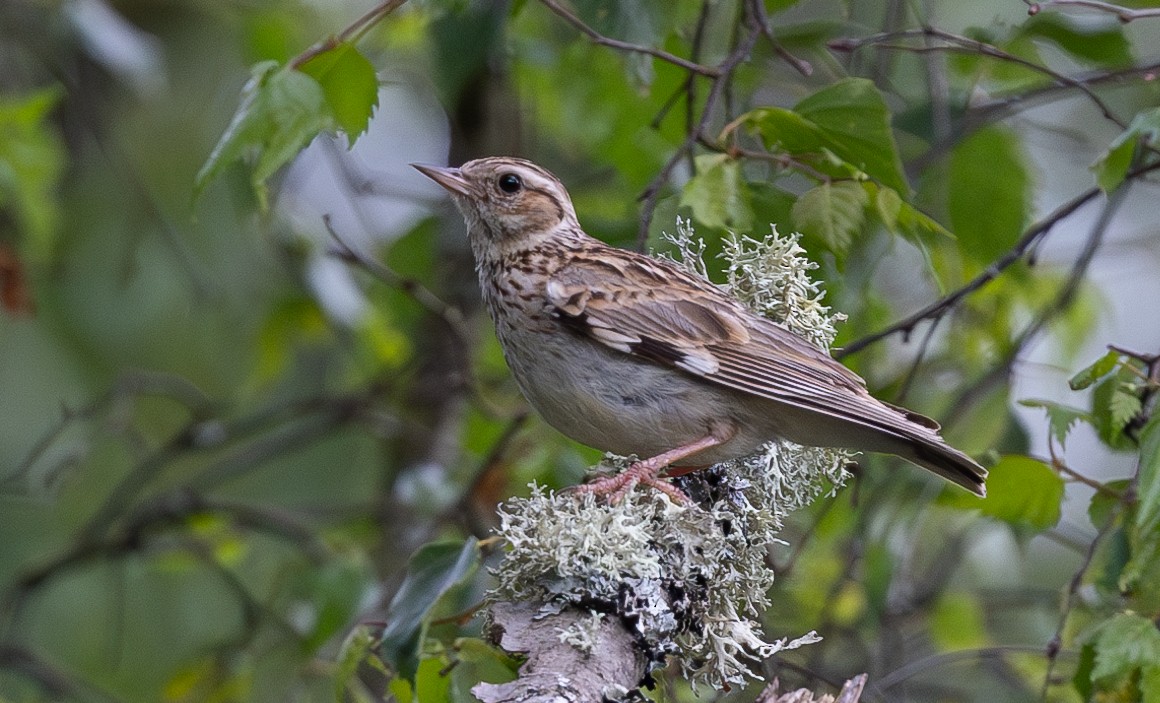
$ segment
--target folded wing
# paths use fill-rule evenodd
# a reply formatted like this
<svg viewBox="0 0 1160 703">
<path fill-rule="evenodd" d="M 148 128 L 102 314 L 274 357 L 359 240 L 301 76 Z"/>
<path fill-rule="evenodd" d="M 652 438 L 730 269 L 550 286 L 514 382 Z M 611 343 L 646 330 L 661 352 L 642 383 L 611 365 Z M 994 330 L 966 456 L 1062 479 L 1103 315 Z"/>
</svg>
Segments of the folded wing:
<svg viewBox="0 0 1160 703">
<path fill-rule="evenodd" d="M 618 351 L 697 375 L 706 381 L 833 419 L 873 441 L 858 448 L 895 453 L 981 495 L 986 471 L 966 455 L 946 445 L 937 434 L 938 424 L 921 415 L 883 403 L 869 395 L 861 378 L 822 351 L 769 320 L 753 315 L 710 283 L 662 262 L 621 251 L 621 259 L 579 259 L 557 272 L 547 284 L 547 294 L 555 315 L 572 329 Z M 641 278 L 658 280 L 657 286 L 640 286 Z"/>
</svg>

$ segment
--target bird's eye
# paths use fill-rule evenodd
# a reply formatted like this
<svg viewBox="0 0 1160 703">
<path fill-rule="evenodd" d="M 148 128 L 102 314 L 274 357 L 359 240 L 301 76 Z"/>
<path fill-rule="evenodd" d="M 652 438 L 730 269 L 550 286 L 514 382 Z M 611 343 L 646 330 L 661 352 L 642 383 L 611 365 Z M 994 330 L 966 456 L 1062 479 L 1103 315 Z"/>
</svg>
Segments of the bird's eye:
<svg viewBox="0 0 1160 703">
<path fill-rule="evenodd" d="M 498 178 L 498 186 L 504 193 L 513 194 L 520 190 L 522 186 L 522 181 L 520 177 L 513 173 L 505 173 Z"/>
</svg>

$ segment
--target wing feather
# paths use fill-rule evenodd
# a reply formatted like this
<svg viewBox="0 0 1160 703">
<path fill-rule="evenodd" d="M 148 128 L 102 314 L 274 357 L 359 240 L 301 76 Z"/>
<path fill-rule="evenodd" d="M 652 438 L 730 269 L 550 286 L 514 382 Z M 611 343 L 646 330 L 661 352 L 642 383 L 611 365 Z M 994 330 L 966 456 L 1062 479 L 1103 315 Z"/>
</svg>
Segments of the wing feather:
<svg viewBox="0 0 1160 703">
<path fill-rule="evenodd" d="M 755 316 L 710 283 L 689 277 L 682 271 L 662 271 L 669 283 L 665 286 L 629 286 L 632 267 L 667 266 L 664 262 L 604 258 L 598 263 L 579 258 L 553 275 L 545 289 L 556 315 L 566 320 L 570 327 L 611 348 L 698 375 L 710 382 L 823 413 L 851 393 L 866 395 L 863 381 L 820 349 L 770 321 Z M 648 277 L 658 277 L 654 270 Z"/>
<path fill-rule="evenodd" d="M 684 371 L 718 385 L 836 420 L 869 431 L 861 437 L 869 448 L 897 454 L 977 494 L 985 495 L 986 470 L 965 454 L 945 444 L 937 434 L 937 423 L 916 413 L 877 401 L 867 391 L 863 380 L 824 352 L 769 320 L 754 315 L 710 283 L 660 261 L 646 259 L 632 253 L 601 248 L 598 264 L 593 258 L 577 258 L 554 275 L 545 288 L 554 315 L 569 328 L 619 352 Z"/>
</svg>

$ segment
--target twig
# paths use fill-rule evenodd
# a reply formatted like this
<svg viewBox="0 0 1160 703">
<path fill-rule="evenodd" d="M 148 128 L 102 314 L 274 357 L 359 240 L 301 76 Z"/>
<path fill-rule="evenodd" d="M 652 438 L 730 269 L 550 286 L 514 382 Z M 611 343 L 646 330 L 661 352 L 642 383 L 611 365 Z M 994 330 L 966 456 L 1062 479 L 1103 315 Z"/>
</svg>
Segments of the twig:
<svg viewBox="0 0 1160 703">
<path fill-rule="evenodd" d="M 835 352 L 834 356 L 840 359 L 855 353 L 885 338 L 898 333 L 909 335 L 919 323 L 929 319 L 937 320 L 959 304 L 964 298 L 986 286 L 1014 263 L 1021 259 L 1060 222 L 1097 197 L 1103 192 L 1099 187 L 1093 187 L 1060 206 L 1046 217 L 1029 228 L 1011 249 L 963 286 L 882 330 L 859 339 Z M 1159 162 L 1130 171 L 1125 180 L 1130 180 L 1160 169 Z"/>
<path fill-rule="evenodd" d="M 1022 352 L 1047 324 L 1070 305 L 1074 298 L 1095 254 L 1101 245 L 1111 219 L 1125 197 L 1130 180 L 1126 180 L 1122 186 L 1112 193 L 1087 239 L 1083 249 L 1073 265 L 1061 290 L 1050 303 L 1046 305 L 1012 342 L 999 362 L 961 394 L 951 406 L 960 409 L 956 416 L 962 417 L 961 409 L 971 406 L 977 397 L 998 382 L 1006 378 L 1009 368 L 1015 363 Z"/>
<path fill-rule="evenodd" d="M 1070 580 L 1065 600 L 1054 635 L 1042 651 L 1048 660 L 1042 688 L 1041 700 L 1046 701 L 1055 664 L 1062 649 L 1062 636 L 1085 576 L 1093 561 L 1099 545 L 1115 524 L 1118 516 L 1118 510 L 1114 509 L 1109 512 L 1107 520 L 1090 543 L 1080 566 Z"/>
<path fill-rule="evenodd" d="M 90 700 L 113 701 L 113 697 L 86 684 L 90 688 L 82 689 L 63 672 L 59 671 L 30 651 L 22 647 L 6 643 L 0 643 L 0 670 L 8 670 L 21 675 L 36 684 L 44 694 L 53 699 L 74 698 L 78 700 Z"/>
<path fill-rule="evenodd" d="M 906 399 L 918 375 L 919 369 L 933 340 L 934 334 L 942 318 L 937 318 L 929 325 L 924 335 L 908 371 L 893 401 L 900 403 Z"/>
<path fill-rule="evenodd" d="M 1053 455 L 1049 461 L 1045 462 L 1052 466 L 1057 471 L 1075 481 L 1091 488 L 1097 492 L 1119 501 L 1123 501 L 1125 497 L 1122 493 L 1116 491 L 1109 488 L 1104 484 L 1081 473 L 1071 468 L 1061 458 L 1054 456 L 1054 450 Z"/>
<path fill-rule="evenodd" d="M 804 77 L 810 77 L 813 72 L 813 67 L 808 61 L 798 58 L 788 51 L 776 38 L 772 30 L 772 25 L 765 8 L 764 2 L 754 2 L 753 7 L 756 20 L 760 26 L 762 33 L 770 43 L 775 53 L 784 61 L 797 71 Z"/>
<path fill-rule="evenodd" d="M 288 516 L 266 509 L 234 501 L 204 498 L 193 491 L 181 489 L 157 496 L 135 508 L 126 518 L 121 528 L 111 533 L 77 540 L 72 547 L 37 567 L 24 573 L 0 595 L 0 609 L 5 615 L 18 612 L 25 597 L 34 590 L 54 577 L 102 557 L 113 556 L 141 550 L 146 543 L 145 538 L 151 531 L 170 526 L 183 526 L 191 515 L 210 513 L 230 517 L 237 526 L 280 537 L 299 547 L 305 556 L 317 565 L 330 555 L 325 544 L 306 528 Z"/>
<path fill-rule="evenodd" d="M 668 181 L 674 168 L 703 137 L 715 107 L 719 101 L 736 68 L 748 56 L 761 33 L 761 29 L 753 19 L 752 3 L 747 1 L 744 5 L 745 24 L 750 25 L 750 31 L 717 67 L 718 73 L 703 104 L 700 118 L 696 126 L 687 135 L 685 139 L 638 198 L 642 203 L 642 208 L 636 245 L 638 250 L 643 251 L 647 243 L 648 232 L 661 190 Z"/>
<path fill-rule="evenodd" d="M 694 33 L 690 53 L 693 60 L 700 61 L 705 32 L 710 15 L 711 3 L 706 0 L 702 2 L 700 12 Z M 691 74 L 684 80 L 685 106 L 685 130 L 687 134 L 694 129 L 696 114 L 697 83 Z M 689 173 L 695 171 L 695 159 L 691 149 L 687 153 Z"/>
<path fill-rule="evenodd" d="M 485 538 L 490 527 L 481 526 L 472 507 L 477 493 L 496 469 L 500 467 L 505 455 L 515 438 L 525 425 L 530 416 L 528 412 L 524 411 L 517 414 L 509 421 L 499 436 L 494 442 L 458 501 L 447 512 L 444 517 L 448 519 L 462 518 L 474 534 L 481 539 Z"/>
<path fill-rule="evenodd" d="M 1040 2 L 1028 3 L 1028 15 L 1034 15 L 1049 8 L 1070 6 L 1087 8 L 1101 12 L 1112 14 L 1122 23 L 1126 24 L 1137 19 L 1160 17 L 1160 8 L 1150 8 L 1132 9 L 1097 0 L 1044 0 Z"/>
<path fill-rule="evenodd" d="M 329 234 L 340 248 L 331 253 L 346 261 L 354 263 L 387 285 L 397 289 L 409 297 L 434 316 L 444 321 L 461 344 L 468 345 L 471 336 L 465 328 L 464 318 L 461 312 L 441 299 L 417 280 L 402 276 L 386 265 L 351 246 L 333 227 L 330 213 L 323 215 L 323 220 Z"/>
<path fill-rule="evenodd" d="M 726 147 L 706 139 L 699 142 L 704 146 L 712 150 L 727 153 L 733 156 L 749 159 L 774 163 L 783 168 L 787 169 L 791 168 L 806 176 L 811 178 L 820 183 L 830 183 L 837 180 L 807 163 L 786 154 L 762 151 L 735 146 Z M 732 129 L 726 128 L 723 133 L 731 133 Z"/>
<path fill-rule="evenodd" d="M 596 44 L 625 51 L 646 54 L 706 77 L 717 78 L 721 75 L 721 69 L 702 65 L 662 50 L 619 40 L 604 36 L 584 23 L 581 19 L 554 0 L 539 0 L 543 5 L 566 21 Z"/>
<path fill-rule="evenodd" d="M 908 170 L 922 169 L 960 143 L 964 137 L 984 126 L 999 121 L 1020 111 L 1042 105 L 1069 95 L 1074 88 L 1070 85 L 1050 84 L 1003 97 L 999 97 L 970 105 L 968 111 L 960 119 L 956 130 L 945 138 L 939 139 L 920 156 L 907 162 Z M 1108 71 L 1091 71 L 1072 75 L 1075 81 L 1089 87 L 1119 81 L 1131 77 L 1138 76 L 1151 81 L 1160 69 L 1160 61 L 1154 60 L 1146 64 Z"/>
<path fill-rule="evenodd" d="M 1123 128 L 1127 124 L 1117 116 L 1106 103 L 1081 81 L 1034 62 L 1012 54 L 990 44 L 934 28 L 924 28 L 882 33 L 859 39 L 840 39 L 830 42 L 829 46 L 834 50 L 855 51 L 866 46 L 873 46 L 882 49 L 919 53 L 938 52 L 974 53 L 1012 63 L 1049 77 L 1058 83 L 1079 90 L 1101 111 L 1105 118 Z M 913 38 L 938 39 L 948 43 L 944 45 L 926 45 L 892 44 L 895 40 Z"/>
<path fill-rule="evenodd" d="M 883 694 L 890 689 L 917 675 L 935 668 L 966 661 L 986 659 L 1001 659 L 1012 654 L 1038 654 L 1042 652 L 1041 648 L 1021 645 L 1001 645 L 939 653 L 909 663 L 870 684 L 870 690 L 887 700 L 891 699 Z"/>
<path fill-rule="evenodd" d="M 333 49 L 343 43 L 350 41 L 356 41 L 376 23 L 404 4 L 408 0 L 384 0 L 342 30 L 338 35 L 334 35 L 316 44 L 289 61 L 289 68 L 297 69 L 310 60 L 321 54 Z"/>
<path fill-rule="evenodd" d="M 1108 343 L 1107 348 L 1110 350 L 1125 356 L 1136 359 L 1147 365 L 1156 364 L 1160 359 L 1160 354 L 1154 354 L 1132 351 L 1118 345 Z"/>
</svg>

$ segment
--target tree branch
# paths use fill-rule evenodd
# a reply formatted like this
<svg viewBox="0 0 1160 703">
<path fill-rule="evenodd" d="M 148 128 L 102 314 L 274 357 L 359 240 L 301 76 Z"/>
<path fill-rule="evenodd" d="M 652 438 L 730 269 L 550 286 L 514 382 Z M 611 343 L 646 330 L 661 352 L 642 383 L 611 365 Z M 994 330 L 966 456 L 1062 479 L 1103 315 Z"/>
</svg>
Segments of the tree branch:
<svg viewBox="0 0 1160 703">
<path fill-rule="evenodd" d="M 1045 0 L 1028 4 L 1028 15 L 1035 15 L 1044 10 L 1056 7 L 1081 7 L 1115 15 L 1120 22 L 1126 24 L 1137 19 L 1160 17 L 1160 8 L 1150 8 L 1132 9 L 1097 0 Z"/>
<path fill-rule="evenodd" d="M 699 121 L 687 135 L 685 139 L 638 198 L 643 203 L 637 238 L 637 250 L 643 251 L 647 242 L 648 232 L 661 190 L 668 181 L 674 168 L 704 136 L 705 131 L 712 117 L 714 109 L 721 98 L 735 70 L 749 55 L 762 31 L 755 19 L 750 0 L 746 0 L 743 9 L 743 23 L 749 27 L 749 31 L 717 68 L 719 73 L 714 79 L 704 103 Z"/>
<path fill-rule="evenodd" d="M 491 606 L 491 636 L 506 652 L 526 654 L 527 660 L 521 668 L 519 679 L 505 684 L 480 683 L 472 688 L 472 693 L 484 703 L 598 703 L 609 698 L 618 698 L 637 687 L 646 674 L 646 659 L 637 647 L 633 636 L 620 621 L 607 616 L 602 618 L 587 651 L 569 641 L 561 634 L 585 627 L 592 616 L 583 610 L 571 608 L 545 616 L 540 613 L 545 604 L 498 602 Z"/>
<path fill-rule="evenodd" d="M 712 78 L 718 78 L 721 74 L 721 68 L 708 67 L 688 60 L 662 50 L 619 40 L 604 36 L 584 23 L 581 19 L 554 0 L 539 0 L 543 5 L 563 19 L 590 39 L 595 44 L 625 51 L 649 55 L 700 75 Z"/>
<path fill-rule="evenodd" d="M 1063 204 L 1046 217 L 1028 229 L 1010 250 L 997 259 L 983 271 L 961 287 L 880 331 L 866 336 L 836 351 L 834 356 L 840 359 L 856 353 L 885 338 L 898 333 L 909 335 L 918 324 L 926 320 L 938 320 L 950 311 L 969 295 L 983 288 L 1016 262 L 1020 260 L 1060 222 L 1097 197 L 1103 192 L 1099 187 L 1093 187 Z M 1133 170 L 1127 175 L 1126 180 L 1134 179 L 1160 169 L 1160 163 L 1155 163 Z"/>
<path fill-rule="evenodd" d="M 1099 109 L 1105 118 L 1124 129 L 1128 124 L 1120 119 L 1103 100 L 1081 81 L 1034 62 L 1012 54 L 990 44 L 930 27 L 882 33 L 858 39 L 845 38 L 832 41 L 829 46 L 836 51 L 855 51 L 870 45 L 883 49 L 918 53 L 939 52 L 972 53 L 990 57 L 1021 66 L 1049 77 L 1059 84 L 1079 90 Z M 924 44 L 916 46 L 907 44 L 891 44 L 894 40 L 915 38 L 937 39 L 948 43 L 941 45 Z"/>
</svg>

